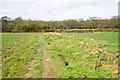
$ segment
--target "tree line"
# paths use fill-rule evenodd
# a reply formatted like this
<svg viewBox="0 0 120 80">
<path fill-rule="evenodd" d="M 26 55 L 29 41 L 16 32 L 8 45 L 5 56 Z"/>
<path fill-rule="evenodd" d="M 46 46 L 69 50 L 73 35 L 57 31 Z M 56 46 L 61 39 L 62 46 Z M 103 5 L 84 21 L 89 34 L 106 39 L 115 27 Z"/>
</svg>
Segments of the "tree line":
<svg viewBox="0 0 120 80">
<path fill-rule="evenodd" d="M 99 30 L 100 29 L 109 29 L 114 30 L 112 29 L 117 29 L 119 28 L 118 21 L 118 16 L 114 16 L 110 18 L 112 19 L 103 19 L 95 17 L 90 17 L 89 19 L 85 20 L 81 19 L 77 20 L 72 19 L 60 21 L 48 21 L 32 20 L 24 20 L 20 17 L 14 18 L 16 19 L 11 19 L 11 18 L 7 16 L 2 16 L 4 17 L 1 17 L 0 21 L 2 21 L 2 32 L 18 32 L 16 31 L 21 32 L 38 32 L 43 31 L 48 32 L 52 31 L 50 32 L 57 30 L 62 30 L 77 29 L 77 30 L 79 29 L 83 30 L 81 29 L 86 29 L 90 30 L 95 29 Z"/>
</svg>

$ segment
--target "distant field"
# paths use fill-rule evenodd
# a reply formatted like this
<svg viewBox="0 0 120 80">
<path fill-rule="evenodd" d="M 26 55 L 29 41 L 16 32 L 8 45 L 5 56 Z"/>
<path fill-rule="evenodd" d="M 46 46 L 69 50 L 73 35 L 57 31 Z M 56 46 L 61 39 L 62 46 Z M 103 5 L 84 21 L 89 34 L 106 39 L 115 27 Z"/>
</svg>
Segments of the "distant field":
<svg viewBox="0 0 120 80">
<path fill-rule="evenodd" d="M 2 48 L 3 68 L 3 77 L 6 78 L 57 78 L 117 78 L 118 76 L 118 33 L 112 32 L 103 32 L 98 33 L 3 33 L 2 36 L 2 42 L 3 50 Z"/>
<path fill-rule="evenodd" d="M 76 36 L 81 37 L 93 38 L 97 40 L 101 40 L 112 41 L 118 42 L 118 32 L 98 32 L 94 33 L 63 33 L 66 35 L 72 35 Z"/>
</svg>

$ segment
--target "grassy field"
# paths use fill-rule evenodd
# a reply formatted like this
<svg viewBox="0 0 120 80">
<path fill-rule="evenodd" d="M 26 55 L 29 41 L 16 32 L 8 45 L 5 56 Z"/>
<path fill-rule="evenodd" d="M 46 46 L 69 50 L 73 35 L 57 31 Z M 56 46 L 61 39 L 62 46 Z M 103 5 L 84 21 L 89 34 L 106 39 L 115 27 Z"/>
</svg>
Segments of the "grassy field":
<svg viewBox="0 0 120 80">
<path fill-rule="evenodd" d="M 44 78 L 44 77 L 47 73 L 45 69 L 47 69 L 49 74 L 50 69 L 55 70 L 50 74 L 54 74 L 55 79 L 56 78 L 117 78 L 118 76 L 118 33 L 108 32 L 105 32 L 101 33 L 3 33 L 2 36 L 2 48 L 3 68 L 2 66 L 3 72 L 3 77 L 6 78 Z M 52 62 L 49 61 L 45 62 L 47 58 L 50 58 Z M 46 56 L 49 54 L 50 57 Z M 46 65 L 50 67 L 45 67 Z M 50 75 L 47 77 L 51 77 Z"/>
<path fill-rule="evenodd" d="M 41 67 L 39 70 L 41 72 L 42 72 L 42 67 L 40 59 L 41 59 L 42 55 L 43 54 L 39 51 L 38 53 L 37 51 L 37 50 L 40 46 L 41 45 L 37 44 L 39 39 L 39 34 L 37 34 L 31 33 L 33 34 L 27 33 L 14 33 L 16 34 L 12 33 L 6 33 L 8 34 L 3 34 L 2 37 L 2 42 L 3 50 L 2 48 L 3 52 L 2 50 L 3 65 L 2 70 L 3 68 L 3 77 L 8 77 L 17 78 L 26 77 L 25 74 L 29 72 L 28 68 L 30 67 L 30 63 L 34 58 L 35 56 L 36 58 L 36 62 L 38 63 L 34 63 L 34 67 Z M 35 72 L 36 71 L 38 70 L 36 69 L 32 68 L 34 69 L 34 72 L 33 72 L 31 73 L 36 73 L 38 74 L 33 74 L 37 77 L 39 74 L 39 77 L 41 77 L 41 73 L 39 73 Z M 36 54 L 37 52 L 37 55 L 34 54 Z M 39 57 L 39 62 L 38 60 Z M 39 64 L 38 66 L 36 65 Z"/>
</svg>

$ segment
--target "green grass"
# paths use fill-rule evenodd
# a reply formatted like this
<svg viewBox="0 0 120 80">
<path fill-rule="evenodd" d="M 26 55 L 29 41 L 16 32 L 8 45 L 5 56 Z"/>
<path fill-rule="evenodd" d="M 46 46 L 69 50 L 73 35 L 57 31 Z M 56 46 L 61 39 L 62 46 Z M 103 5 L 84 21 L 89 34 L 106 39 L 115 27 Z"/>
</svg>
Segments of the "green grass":
<svg viewBox="0 0 120 80">
<path fill-rule="evenodd" d="M 64 35 L 68 35 L 82 37 L 93 38 L 97 40 L 102 40 L 111 41 L 118 42 L 118 33 L 116 32 L 99 32 L 95 33 L 63 33 Z"/>
<path fill-rule="evenodd" d="M 81 33 L 64 33 L 60 35 L 56 34 L 46 33 L 48 34 L 44 34 L 44 37 L 47 42 L 49 46 L 49 51 L 51 51 L 52 57 L 52 58 L 56 59 L 58 67 L 57 77 L 60 78 L 112 78 L 110 77 L 114 78 L 118 77 L 117 75 L 118 67 L 117 69 L 118 61 L 118 46 L 117 42 L 112 43 L 111 41 L 117 41 L 117 36 L 115 35 L 116 36 L 115 39 L 111 39 L 110 37 L 111 33 Z M 100 38 L 100 36 L 96 36 L 96 35 L 101 34 L 101 36 L 101 37 L 105 37 L 104 38 Z M 108 34 L 105 36 L 106 35 L 102 36 L 103 34 Z M 109 37 L 107 37 L 107 36 L 109 35 Z M 107 38 L 105 40 L 106 36 Z M 90 39 L 93 38 L 95 39 Z"/>
<path fill-rule="evenodd" d="M 63 33 L 59 34 L 53 33 L 43 33 L 43 35 L 40 33 L 3 33 L 2 36 L 2 47 L 3 69 L 2 67 L 3 73 L 3 78 L 7 77 L 8 78 L 22 78 L 26 76 L 23 76 L 27 73 L 30 63 L 34 58 L 35 56 L 35 63 L 34 63 L 30 72 L 30 78 L 42 78 L 43 76 L 43 62 L 42 64 L 43 58 L 43 44 L 41 40 L 39 44 L 38 43 L 41 34 L 46 41 L 48 45 L 48 50 L 50 53 L 53 59 L 55 59 L 56 71 L 56 77 L 59 78 L 116 78 L 118 77 L 117 73 L 118 69 L 118 33 L 108 32 L 105 32 L 101 33 Z M 40 49 L 39 53 L 36 49 Z"/>
<path fill-rule="evenodd" d="M 29 65 L 31 60 L 33 60 L 34 53 L 35 54 L 37 53 L 37 49 L 40 48 L 36 45 L 39 39 L 39 34 L 31 33 L 33 34 L 29 33 L 9 33 L 5 34 L 7 33 L 4 34 L 3 32 L 2 37 L 2 41 L 3 45 L 2 43 L 3 49 L 2 48 L 3 52 L 2 50 L 3 55 L 2 53 L 3 63 L 3 78 L 7 77 L 8 78 L 17 78 L 24 77 L 24 74 L 28 73 L 27 72 L 28 65 Z M 38 74 L 41 75 L 43 74 Z M 40 52 L 39 54 L 41 54 Z"/>
<path fill-rule="evenodd" d="M 37 47 L 39 50 L 35 56 L 35 58 L 33 66 L 31 71 L 30 72 L 30 76 L 28 77 L 33 78 L 42 78 L 43 77 L 42 72 L 43 74 L 43 62 L 42 64 L 43 58 L 43 48 L 42 41 L 40 41 L 37 45 Z M 40 38 L 41 38 L 41 37 L 40 36 Z"/>
</svg>

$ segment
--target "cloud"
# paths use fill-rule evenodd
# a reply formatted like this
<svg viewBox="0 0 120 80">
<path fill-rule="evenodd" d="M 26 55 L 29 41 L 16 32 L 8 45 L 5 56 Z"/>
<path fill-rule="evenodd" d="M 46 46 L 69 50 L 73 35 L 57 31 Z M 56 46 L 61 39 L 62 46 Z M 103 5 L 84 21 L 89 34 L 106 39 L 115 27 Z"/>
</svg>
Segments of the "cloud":
<svg viewBox="0 0 120 80">
<path fill-rule="evenodd" d="M 86 19 L 92 16 L 102 17 L 104 18 L 108 18 L 112 16 L 117 15 L 118 11 L 117 11 L 118 9 L 117 8 L 118 0 L 88 0 L 90 1 L 86 0 L 2 0 L 2 8 L 0 12 L 2 12 L 2 14 L 0 14 L 0 16 L 7 15 L 12 17 L 13 18 L 20 16 L 24 18 L 25 19 L 31 18 L 31 19 L 48 20 L 55 20 L 72 19 L 77 19 L 82 18 Z"/>
<path fill-rule="evenodd" d="M 120 2 L 119 0 L 118 7 L 118 14 L 120 17 Z"/>
</svg>

